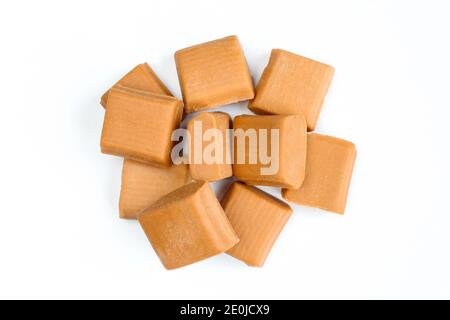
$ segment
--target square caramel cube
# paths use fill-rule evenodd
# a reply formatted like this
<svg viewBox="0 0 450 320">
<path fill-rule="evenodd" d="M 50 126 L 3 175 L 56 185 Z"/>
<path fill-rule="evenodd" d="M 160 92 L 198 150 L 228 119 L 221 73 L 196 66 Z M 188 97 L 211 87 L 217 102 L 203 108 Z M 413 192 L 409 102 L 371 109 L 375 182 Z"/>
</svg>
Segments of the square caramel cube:
<svg viewBox="0 0 450 320">
<path fill-rule="evenodd" d="M 303 114 L 306 120 L 309 131 L 314 131 L 326 95 L 334 73 L 334 68 L 330 66 L 284 50 L 274 49 L 271 54 L 268 65 L 266 67 L 256 88 L 256 95 L 253 101 L 250 102 L 249 109 L 258 114 Z"/>
<path fill-rule="evenodd" d="M 239 241 L 220 204 L 207 182 L 194 182 L 180 188 L 165 196 L 139 214 L 138 219 L 151 244 L 165 267 L 169 269 L 176 269 L 205 259 L 227 251 Z"/>
<path fill-rule="evenodd" d="M 103 153 L 120 156 L 151 164 L 157 166 L 163 166 L 167 167 L 171 165 L 171 152 L 172 144 L 171 137 L 173 130 L 179 126 L 182 114 L 182 105 L 181 101 L 173 97 L 158 95 L 150 93 L 144 94 L 129 90 L 118 87 L 111 89 L 108 98 L 108 104 L 105 115 L 101 140 L 101 149 Z"/>
<path fill-rule="evenodd" d="M 229 177 L 233 175 L 231 161 L 231 152 L 230 139 L 227 131 L 230 127 L 231 118 L 228 114 L 220 112 L 203 112 L 191 119 L 188 124 L 188 128 L 190 139 L 190 143 L 189 166 L 191 175 L 194 180 L 215 181 Z M 208 139 L 208 141 L 203 141 L 203 138 Z M 206 137 L 204 137 L 208 133 L 210 134 Z"/>
<path fill-rule="evenodd" d="M 254 93 L 253 82 L 249 72 L 248 66 L 238 39 L 235 35 L 224 38 L 204 43 L 180 50 L 175 53 L 175 60 L 186 113 L 194 112 L 202 109 L 206 109 L 250 99 L 254 98 Z"/>
<path fill-rule="evenodd" d="M 350 182 L 356 156 L 356 149 L 353 143 L 340 139 L 329 136 L 314 133 L 308 135 L 308 149 L 306 165 L 306 176 L 303 185 L 297 189 L 282 189 L 283 198 L 288 201 L 307 206 L 314 207 L 341 214 L 344 214 Z"/>
<path fill-rule="evenodd" d="M 139 212 L 148 207 L 165 195 L 191 182 L 188 166 L 183 164 L 172 166 L 168 168 L 160 168 L 148 165 L 143 163 L 128 159 L 124 159 L 122 174 L 122 180 L 119 204 L 119 213 L 121 218 L 126 219 L 136 219 Z"/>
<path fill-rule="evenodd" d="M 152 69 L 147 63 L 143 63 L 138 65 L 129 72 L 117 82 L 114 86 L 118 85 L 129 88 L 153 93 L 158 94 L 172 96 L 171 92 L 168 89 L 163 83 Z M 109 89 L 101 98 L 101 105 L 106 108 L 108 99 Z"/>
<path fill-rule="evenodd" d="M 225 212 L 229 220 L 240 240 L 236 246 L 227 251 L 228 254 L 244 262 L 249 266 L 262 267 L 276 240 L 291 216 L 292 211 L 289 205 L 258 189 L 239 182 L 234 182 L 230 187 L 221 202 Z"/>
<path fill-rule="evenodd" d="M 306 122 L 302 115 L 270 115 L 260 116 L 242 115 L 234 118 L 234 155 L 233 172 L 238 179 L 250 185 L 257 185 L 292 188 L 299 188 L 303 181 L 305 173 L 307 134 Z"/>
</svg>

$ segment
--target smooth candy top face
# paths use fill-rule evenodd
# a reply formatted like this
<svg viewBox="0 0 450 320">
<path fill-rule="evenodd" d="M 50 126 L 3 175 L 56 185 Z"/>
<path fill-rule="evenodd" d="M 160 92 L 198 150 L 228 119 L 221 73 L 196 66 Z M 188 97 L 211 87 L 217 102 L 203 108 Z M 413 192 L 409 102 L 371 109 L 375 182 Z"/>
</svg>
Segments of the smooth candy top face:
<svg viewBox="0 0 450 320">
<path fill-rule="evenodd" d="M 274 49 L 271 54 L 269 62 L 263 73 L 260 81 L 257 86 L 255 99 L 249 103 L 249 108 L 256 113 L 261 114 L 304 114 L 309 130 L 314 130 L 322 107 L 323 102 L 334 74 L 334 68 L 328 65 L 289 52 L 284 50 Z"/>
<path fill-rule="evenodd" d="M 239 243 L 227 252 L 232 256 L 243 261 L 251 266 L 262 266 L 264 263 L 275 242 L 291 215 L 292 211 L 290 207 L 283 202 L 260 190 L 242 183 L 237 182 L 233 183 L 221 202 L 227 216 L 240 239 Z"/>
<path fill-rule="evenodd" d="M 283 189 L 282 193 L 284 198 L 288 201 L 303 205 L 320 208 L 332 212 L 343 214 L 345 210 L 347 196 L 356 155 L 355 145 L 347 141 L 329 136 L 317 134 L 308 134 L 308 149 L 306 167 L 306 177 L 301 188 L 296 190 L 292 189 Z"/>
<path fill-rule="evenodd" d="M 167 167 L 172 164 L 170 155 L 172 146 L 171 136 L 174 129 L 178 127 L 181 119 L 182 111 L 182 105 L 181 101 L 172 97 L 152 94 L 150 93 L 142 94 L 116 87 L 111 90 L 108 99 L 108 106 L 106 110 L 102 135 L 101 144 L 102 152 L 109 154 L 120 156 L 159 166 L 163 166 Z"/>
<path fill-rule="evenodd" d="M 135 161 L 129 159 L 125 159 L 123 164 L 122 181 L 119 205 L 120 218 L 131 219 L 137 219 L 137 213 L 151 205 L 165 195 L 190 182 L 191 181 L 188 166 L 183 164 L 177 165 L 167 168 L 159 168 Z"/>
<path fill-rule="evenodd" d="M 239 241 L 213 191 L 206 182 L 194 182 L 176 190 L 162 198 L 140 214 L 138 218 L 141 225 L 152 245 L 162 262 L 167 269 L 173 269 L 185 266 L 218 254 L 224 252 L 232 247 Z"/>
<path fill-rule="evenodd" d="M 235 35 L 225 38 L 212 41 L 180 50 L 175 53 L 175 58 L 179 80 L 185 106 L 185 112 L 188 113 L 194 112 L 202 109 L 206 109 L 250 99 L 254 98 L 254 93 L 253 82 L 249 72 L 248 66 L 238 39 Z"/>
<path fill-rule="evenodd" d="M 303 181 L 305 172 L 306 152 L 306 123 L 302 115 L 295 115 L 287 116 L 283 115 L 263 116 L 252 116 L 244 115 L 235 117 L 234 124 L 235 135 L 234 140 L 234 158 L 233 171 L 235 176 L 240 180 L 252 185 L 264 185 L 268 186 L 296 188 L 300 187 Z M 249 152 L 254 151 L 259 155 L 262 153 L 272 157 L 272 162 L 278 160 L 278 170 L 272 174 L 263 174 L 261 169 L 270 167 L 270 164 L 264 164 L 259 156 L 256 164 L 251 164 Z M 248 133 L 248 130 L 256 130 L 258 141 L 256 148 L 252 146 L 247 138 L 245 145 L 239 144 L 237 130 L 241 129 Z M 267 149 L 261 142 L 260 135 L 261 129 L 267 129 Z M 277 148 L 275 148 L 276 139 L 272 140 L 272 129 L 278 129 L 278 157 L 276 155 Z M 239 154 L 246 154 L 245 164 L 239 164 Z"/>
<path fill-rule="evenodd" d="M 227 139 L 227 131 L 230 127 L 231 118 L 228 114 L 220 112 L 204 112 L 191 119 L 188 124 L 188 128 L 190 135 L 191 142 L 190 155 L 190 164 L 189 166 L 192 178 L 196 180 L 210 181 L 214 181 L 226 178 L 232 176 L 231 153 L 229 139 Z M 195 126 L 195 122 L 197 122 L 197 129 L 201 123 L 202 132 L 199 133 L 203 136 L 204 132 L 209 129 L 218 129 L 217 133 L 221 133 L 219 137 L 214 137 L 207 141 L 202 141 L 202 148 L 196 146 L 197 143 L 194 130 Z M 206 163 L 203 154 L 218 156 L 214 164 L 210 164 Z M 202 163 L 195 163 L 197 157 Z M 209 152 L 212 146 L 214 150 Z M 219 144 L 218 140 L 222 141 Z"/>
<path fill-rule="evenodd" d="M 138 65 L 129 72 L 114 85 L 115 86 L 119 85 L 130 88 L 149 92 L 157 94 L 172 96 L 171 92 L 168 89 L 162 82 L 151 68 L 147 63 L 143 63 Z M 108 99 L 109 90 L 101 97 L 101 102 L 102 106 L 106 108 Z"/>
</svg>

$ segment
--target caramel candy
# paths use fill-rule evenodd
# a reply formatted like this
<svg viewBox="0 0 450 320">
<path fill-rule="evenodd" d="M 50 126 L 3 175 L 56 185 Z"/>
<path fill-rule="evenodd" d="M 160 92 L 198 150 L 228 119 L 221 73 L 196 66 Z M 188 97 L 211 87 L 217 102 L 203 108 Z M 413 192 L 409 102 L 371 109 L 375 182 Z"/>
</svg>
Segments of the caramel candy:
<svg viewBox="0 0 450 320">
<path fill-rule="evenodd" d="M 119 205 L 119 213 L 121 218 L 128 219 L 136 219 L 138 212 L 151 205 L 163 196 L 188 183 L 191 181 L 187 165 L 177 165 L 167 168 L 158 168 L 129 159 L 125 159 L 123 164 L 122 177 L 122 182 Z"/>
<path fill-rule="evenodd" d="M 309 130 L 314 130 L 322 107 L 323 102 L 334 74 L 334 68 L 330 66 L 289 52 L 284 50 L 274 49 L 271 54 L 269 62 L 263 73 L 261 78 L 257 86 L 255 99 L 249 103 L 249 109 L 258 114 L 304 114 Z"/>
<path fill-rule="evenodd" d="M 345 209 L 348 191 L 351 179 L 356 153 L 355 145 L 347 141 L 329 136 L 317 134 L 308 134 L 308 149 L 306 167 L 306 176 L 302 187 L 296 190 L 288 189 L 283 189 L 282 192 L 284 199 L 302 205 L 319 208 L 333 212 L 343 214 Z"/>
<path fill-rule="evenodd" d="M 288 115 L 254 116 L 244 115 L 235 117 L 234 124 L 234 158 L 233 171 L 235 176 L 240 180 L 252 185 L 259 185 L 292 188 L 299 188 L 303 181 L 305 172 L 306 152 L 306 123 L 302 115 Z"/>
<path fill-rule="evenodd" d="M 251 266 L 259 267 L 263 265 L 272 247 L 291 215 L 292 211 L 287 204 L 258 189 L 239 182 L 235 182 L 230 186 L 221 203 L 229 220 L 240 239 L 239 243 L 231 249 L 227 251 L 227 253 Z"/>
<path fill-rule="evenodd" d="M 213 191 L 206 182 L 194 182 L 180 188 L 165 196 L 138 215 L 139 222 L 164 266 L 168 269 L 176 269 L 199 261 L 226 251 L 235 245 L 239 241 L 222 208 Z"/>
<path fill-rule="evenodd" d="M 190 162 L 189 167 L 192 178 L 196 180 L 213 181 L 220 180 L 232 176 L 231 153 L 227 130 L 230 126 L 231 119 L 228 114 L 220 112 L 206 112 L 198 115 L 190 120 L 188 124 L 188 128 L 190 135 Z M 215 129 L 218 131 L 209 131 L 212 137 L 205 137 L 208 141 L 201 140 L 206 130 Z M 206 159 L 204 155 L 205 155 L 212 159 Z"/>
<path fill-rule="evenodd" d="M 164 95 L 172 96 L 171 92 L 166 87 L 147 63 L 143 63 L 138 65 L 129 72 L 114 85 L 115 86 L 119 85 L 133 89 Z M 106 108 L 109 93 L 109 89 L 101 98 L 101 105 Z"/>
<path fill-rule="evenodd" d="M 231 36 L 224 38 L 201 44 L 180 50 L 175 53 L 175 58 L 179 80 L 185 106 L 185 112 L 188 113 L 194 112 L 202 109 L 206 109 L 250 99 L 254 98 L 254 91 L 253 84 L 245 58 L 237 36 Z"/>
<path fill-rule="evenodd" d="M 117 87 L 110 90 L 108 98 L 108 106 L 106 110 L 101 141 L 101 151 L 105 153 L 129 158 L 157 166 L 170 166 L 172 162 L 170 156 L 172 144 L 171 137 L 173 130 L 179 126 L 182 114 L 182 102 L 173 97 L 158 95 L 150 93 L 142 94 Z"/>
</svg>

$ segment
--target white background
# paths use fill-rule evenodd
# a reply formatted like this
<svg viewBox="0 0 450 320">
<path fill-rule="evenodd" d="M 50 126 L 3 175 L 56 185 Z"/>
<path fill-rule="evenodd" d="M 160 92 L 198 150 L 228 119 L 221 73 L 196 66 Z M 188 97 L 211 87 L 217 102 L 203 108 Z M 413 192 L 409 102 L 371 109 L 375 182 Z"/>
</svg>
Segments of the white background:
<svg viewBox="0 0 450 320">
<path fill-rule="evenodd" d="M 447 1 L 166 1 L 2 1 L 0 5 L 0 153 L 0 298 L 338 298 L 450 298 L 450 216 L 449 201 L 450 159 L 449 142 L 450 6 Z M 148 61 L 174 94 L 181 98 L 173 56 L 177 49 L 232 34 L 239 35 L 254 79 L 258 80 L 272 48 L 282 48 L 334 65 L 336 73 L 316 131 L 350 140 L 357 145 L 358 154 L 345 217 L 295 205 L 295 213 L 276 244 L 265 266 L 260 269 L 250 268 L 225 254 L 176 271 L 165 271 L 137 223 L 118 219 L 118 203 L 122 159 L 100 154 L 99 142 L 104 111 L 99 104 L 100 94 L 137 63 Z M 222 110 L 237 113 L 247 112 L 243 103 Z"/>
</svg>

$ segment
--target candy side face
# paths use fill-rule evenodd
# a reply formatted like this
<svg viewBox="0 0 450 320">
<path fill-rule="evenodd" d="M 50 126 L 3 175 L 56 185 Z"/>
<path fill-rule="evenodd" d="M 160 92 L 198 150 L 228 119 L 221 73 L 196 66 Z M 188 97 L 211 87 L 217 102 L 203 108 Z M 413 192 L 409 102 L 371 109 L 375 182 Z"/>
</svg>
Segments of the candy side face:
<svg viewBox="0 0 450 320">
<path fill-rule="evenodd" d="M 160 168 L 152 166 L 129 159 L 125 159 L 123 164 L 122 181 L 119 204 L 119 213 L 121 218 L 128 219 L 136 219 L 138 212 L 154 203 L 160 198 L 165 195 L 190 182 L 191 179 L 187 165 L 177 165 L 167 168 Z"/>
<path fill-rule="evenodd" d="M 356 149 L 353 143 L 340 139 L 324 135 L 316 134 L 308 134 L 308 149 L 306 167 L 306 176 L 302 187 L 298 189 L 283 189 L 282 194 L 284 198 L 288 201 L 307 206 L 320 208 L 332 212 L 342 214 L 345 212 L 346 202 L 356 155 Z"/>
</svg>

